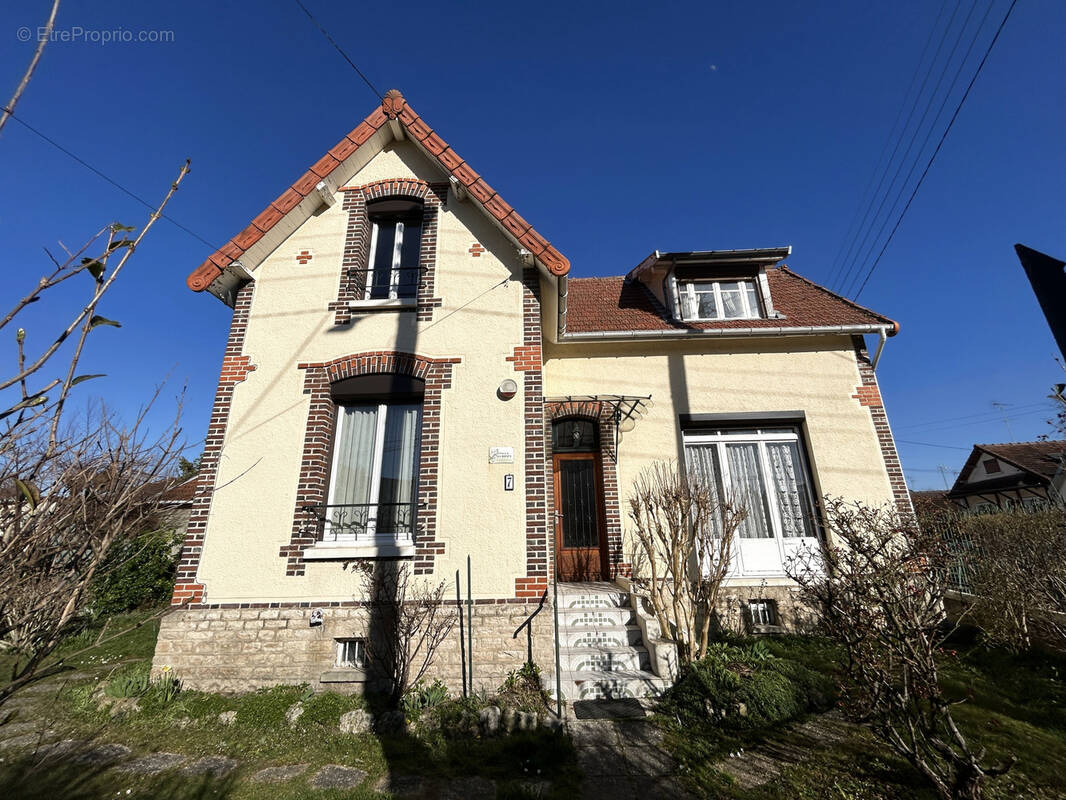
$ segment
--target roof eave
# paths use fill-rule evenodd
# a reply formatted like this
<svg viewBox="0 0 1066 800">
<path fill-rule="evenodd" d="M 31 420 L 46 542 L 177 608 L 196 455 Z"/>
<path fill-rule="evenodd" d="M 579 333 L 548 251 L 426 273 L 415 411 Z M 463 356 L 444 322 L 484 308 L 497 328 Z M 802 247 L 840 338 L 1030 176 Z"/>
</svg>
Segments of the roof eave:
<svg viewBox="0 0 1066 800">
<path fill-rule="evenodd" d="M 687 340 L 705 338 L 741 338 L 764 337 L 828 335 L 850 335 L 877 334 L 887 330 L 892 326 L 881 324 L 859 325 L 764 327 L 702 329 L 689 328 L 679 329 L 565 332 L 560 338 L 561 342 L 613 341 L 637 341 L 641 340 L 658 341 L 665 339 Z"/>
</svg>

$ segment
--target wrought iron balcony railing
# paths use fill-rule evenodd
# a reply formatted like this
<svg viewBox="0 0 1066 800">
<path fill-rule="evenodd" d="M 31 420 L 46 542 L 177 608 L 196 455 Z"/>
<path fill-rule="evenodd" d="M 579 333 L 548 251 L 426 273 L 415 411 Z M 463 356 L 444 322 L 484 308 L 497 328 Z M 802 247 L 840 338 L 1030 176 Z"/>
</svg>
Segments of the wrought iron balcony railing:
<svg viewBox="0 0 1066 800">
<path fill-rule="evenodd" d="M 308 516 L 308 524 L 313 528 L 315 540 L 321 542 L 371 542 L 383 538 L 412 541 L 417 523 L 417 502 L 409 501 L 401 503 L 351 504 L 322 504 L 306 505 L 301 508 Z"/>
</svg>

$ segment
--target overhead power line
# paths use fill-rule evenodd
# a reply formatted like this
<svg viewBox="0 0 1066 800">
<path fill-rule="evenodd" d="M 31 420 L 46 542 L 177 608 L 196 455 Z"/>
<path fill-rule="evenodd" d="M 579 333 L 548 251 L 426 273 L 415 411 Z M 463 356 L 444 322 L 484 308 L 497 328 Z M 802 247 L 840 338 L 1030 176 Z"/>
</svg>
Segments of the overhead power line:
<svg viewBox="0 0 1066 800">
<path fill-rule="evenodd" d="M 842 291 L 846 296 L 854 286 L 882 236 L 910 181 L 947 102 L 954 92 L 963 68 L 967 62 L 995 0 L 989 0 L 985 13 L 972 35 L 969 46 L 959 63 L 954 77 L 949 81 L 940 106 L 936 113 L 930 118 L 930 113 L 940 92 L 977 7 L 978 0 L 974 0 L 960 26 L 934 86 L 929 94 L 919 119 L 912 132 L 903 155 L 882 198 L 866 236 L 856 253 L 856 259 L 848 268 L 847 282 Z M 926 125 L 928 119 L 929 124 L 921 145 L 915 150 L 915 144 Z M 896 189 L 897 183 L 906 166 L 906 175 Z M 882 221 L 873 233 L 878 217 Z M 895 189 L 895 197 L 887 204 Z"/>
<path fill-rule="evenodd" d="M 85 168 L 145 207 L 152 211 L 156 211 L 157 205 L 151 203 L 62 145 L 18 116 L 10 109 L 3 109 L 9 113 L 9 118 L 45 142 L 58 150 Z M 214 250 L 220 249 L 217 246 L 168 215 L 164 213 L 160 216 L 185 233 Z"/>
<path fill-rule="evenodd" d="M 896 426 L 899 430 L 917 428 L 963 420 L 972 420 L 976 418 L 981 418 L 990 417 L 994 419 L 1001 418 L 1002 414 L 998 411 L 986 411 L 971 414 L 940 418 L 919 423 L 913 423 L 908 425 Z M 1049 407 L 1047 401 L 1037 402 L 1019 405 L 1010 405 L 1008 408 L 1014 415 L 1023 410 Z"/>
<path fill-rule="evenodd" d="M 889 235 L 854 296 L 857 301 L 874 273 L 929 172 L 971 92 L 1018 1 L 1012 0 L 977 67 L 924 169 L 894 225 Z"/>
<path fill-rule="evenodd" d="M 894 439 L 898 443 L 936 448 L 960 450 L 969 452 L 972 448 L 939 444 L 900 439 Z"/>
<path fill-rule="evenodd" d="M 908 88 L 904 95 L 894 123 L 886 139 L 866 188 L 860 196 L 860 202 L 856 204 L 855 221 L 859 216 L 859 209 L 866 207 L 858 226 L 850 229 L 845 238 L 846 249 L 842 246 L 834 260 L 833 267 L 828 285 L 832 287 L 836 285 L 838 276 L 843 281 L 846 266 L 852 261 L 856 245 L 862 237 L 862 231 L 866 230 L 867 221 L 898 151 L 937 60 L 959 8 L 960 0 L 956 0 L 954 9 L 949 19 L 910 108 L 905 121 L 897 136 L 896 129 L 908 104 L 908 99 L 916 84 L 930 46 L 934 38 L 947 5 L 946 0 L 939 11 L 917 62 Z M 894 137 L 897 142 L 882 169 L 881 164 Z M 872 193 L 870 189 L 879 172 L 881 177 Z"/>
<path fill-rule="evenodd" d="M 317 20 L 300 0 L 294 0 L 296 4 L 319 30 L 322 34 L 378 98 L 380 100 L 384 100 L 383 95 L 374 85 L 340 46 L 329 33 Z"/>
</svg>

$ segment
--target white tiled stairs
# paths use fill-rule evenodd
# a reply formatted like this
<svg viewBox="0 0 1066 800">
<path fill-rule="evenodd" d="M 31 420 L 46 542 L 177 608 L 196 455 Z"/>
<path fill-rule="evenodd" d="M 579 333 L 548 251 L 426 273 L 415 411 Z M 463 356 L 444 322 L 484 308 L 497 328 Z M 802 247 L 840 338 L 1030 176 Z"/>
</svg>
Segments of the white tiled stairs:
<svg viewBox="0 0 1066 800">
<path fill-rule="evenodd" d="M 653 661 L 643 639 L 647 623 L 640 624 L 628 593 L 613 583 L 597 582 L 593 583 L 560 583 L 558 587 L 558 605 L 562 693 L 567 700 L 642 698 L 657 696 L 670 685 L 670 677 L 653 671 Z"/>
</svg>

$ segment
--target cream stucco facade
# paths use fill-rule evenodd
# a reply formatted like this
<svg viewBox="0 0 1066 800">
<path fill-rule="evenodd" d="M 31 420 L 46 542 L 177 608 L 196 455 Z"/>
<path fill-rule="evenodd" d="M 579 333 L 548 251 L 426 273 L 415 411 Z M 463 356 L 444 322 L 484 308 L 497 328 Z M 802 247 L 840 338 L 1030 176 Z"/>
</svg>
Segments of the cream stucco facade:
<svg viewBox="0 0 1066 800">
<path fill-rule="evenodd" d="M 658 459 L 684 460 L 681 415 L 754 415 L 793 412 L 809 466 L 814 496 L 834 495 L 876 504 L 900 502 L 902 478 L 871 368 L 853 326 L 782 330 L 781 335 L 604 336 L 601 340 L 567 336 L 559 306 L 569 266 L 554 249 L 537 256 L 535 232 L 477 193 L 478 183 L 416 135 L 420 121 L 395 113 L 364 136 L 353 130 L 361 148 L 338 151 L 334 174 L 286 205 L 284 195 L 257 220 L 265 220 L 226 267 L 202 266 L 213 279 L 209 288 L 235 309 L 174 599 L 177 610 L 165 619 L 155 666 L 171 665 L 193 685 L 227 690 L 304 679 L 315 683 L 330 666 L 333 639 L 361 634 L 362 579 L 349 558 L 322 558 L 300 522 L 308 504 L 327 502 L 336 427 L 332 387 L 351 376 L 405 371 L 425 382 L 423 427 L 417 468 L 419 515 L 413 563 L 419 582 L 453 584 L 472 567 L 471 595 L 483 608 L 475 645 L 488 664 L 487 687 L 526 657 L 511 631 L 533 615 L 554 577 L 556 528 L 551 422 L 567 397 L 627 396 L 649 398 L 636 425 L 621 436 L 617 453 L 601 452 L 601 521 L 621 543 L 604 578 L 626 577 L 631 560 L 625 501 L 638 474 Z M 376 198 L 417 194 L 425 210 L 417 303 L 372 310 L 345 288 L 353 275 L 367 274 L 369 217 L 364 204 Z M 440 674 L 452 685 L 460 681 L 461 644 L 456 639 L 445 644 Z M 543 658 L 554 644 L 550 615 L 537 616 L 530 645 Z M 789 588 L 783 574 L 733 582 Z M 311 608 L 325 609 L 324 624 L 313 630 L 308 619 Z M 608 414 L 599 419 L 602 438 L 614 436 Z M 662 301 L 662 285 L 653 282 L 648 290 Z"/>
</svg>

